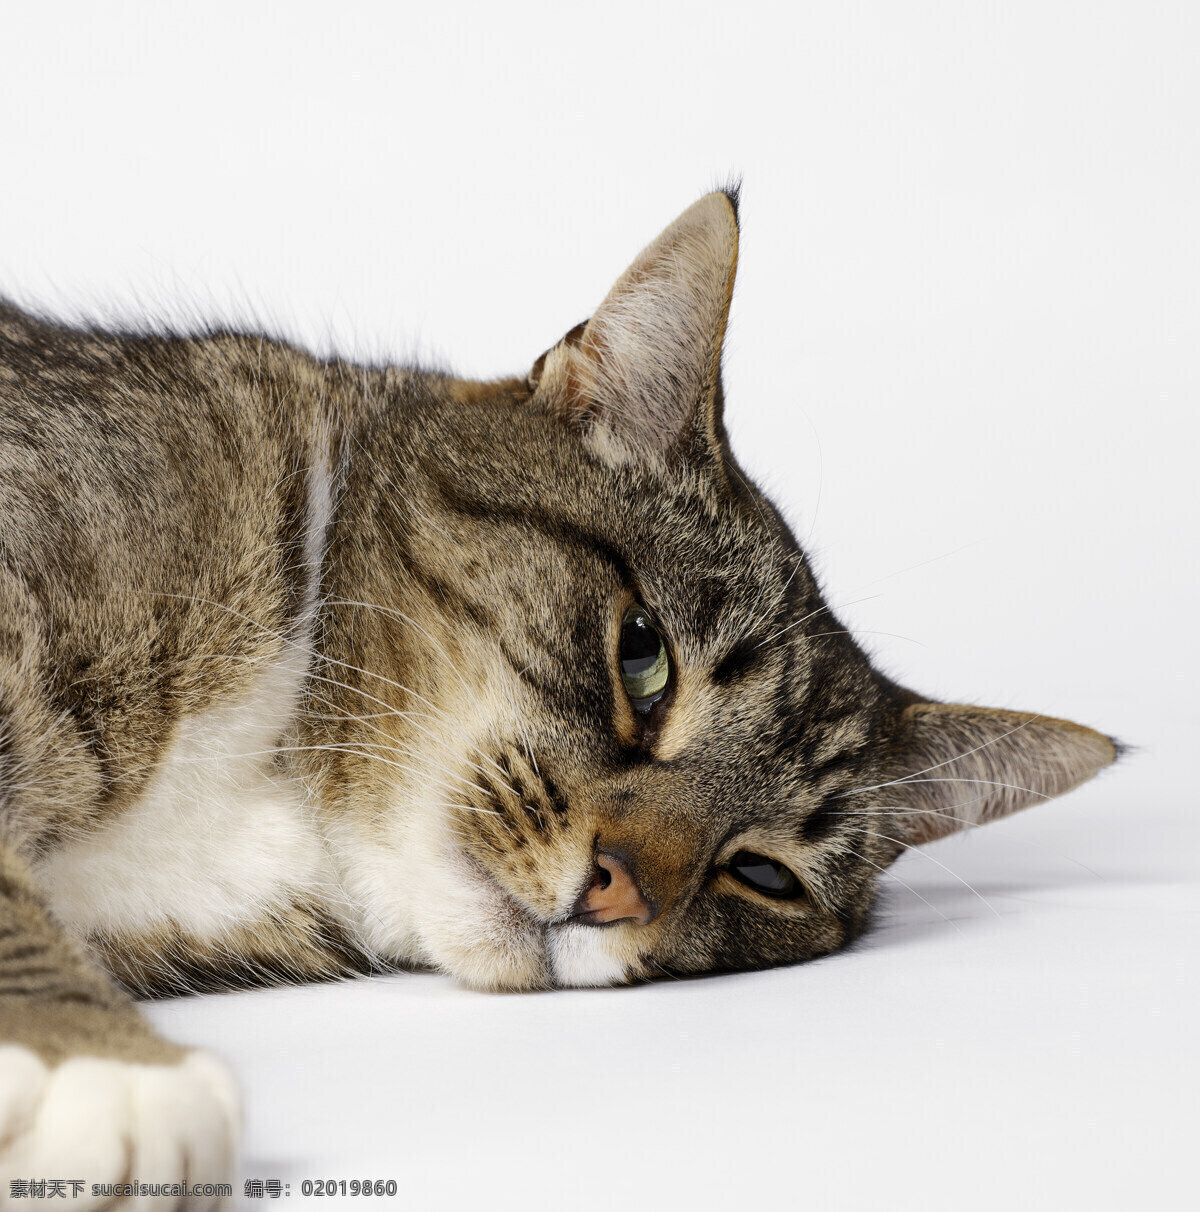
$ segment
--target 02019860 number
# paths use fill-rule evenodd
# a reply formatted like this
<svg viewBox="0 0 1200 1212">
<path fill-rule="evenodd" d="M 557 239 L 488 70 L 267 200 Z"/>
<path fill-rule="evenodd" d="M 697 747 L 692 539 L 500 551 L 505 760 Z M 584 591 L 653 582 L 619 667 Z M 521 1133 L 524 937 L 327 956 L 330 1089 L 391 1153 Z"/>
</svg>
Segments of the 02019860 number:
<svg viewBox="0 0 1200 1212">
<path fill-rule="evenodd" d="M 303 1196 L 395 1196 L 397 1192 L 397 1181 L 393 1179 L 327 1179 L 305 1179 L 300 1186 Z"/>
</svg>

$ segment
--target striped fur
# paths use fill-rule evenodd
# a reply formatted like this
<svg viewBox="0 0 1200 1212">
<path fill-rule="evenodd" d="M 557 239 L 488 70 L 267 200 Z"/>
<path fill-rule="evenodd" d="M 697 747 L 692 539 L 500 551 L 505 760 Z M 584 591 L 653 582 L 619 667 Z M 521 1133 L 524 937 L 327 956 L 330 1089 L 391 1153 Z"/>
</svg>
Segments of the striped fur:
<svg viewBox="0 0 1200 1212">
<path fill-rule="evenodd" d="M 221 1083 L 150 1032 L 126 993 L 153 994 L 430 965 L 483 988 L 539 988 L 792 963 L 838 949 L 867 925 L 877 874 L 905 847 L 1073 787 L 1114 757 L 1106 737 L 1063 721 L 927 703 L 879 674 L 825 606 L 807 561 L 774 508 L 738 468 L 725 436 L 719 360 L 738 254 L 735 197 L 716 192 L 689 209 L 637 258 L 593 316 L 520 377 L 473 383 L 415 369 L 325 362 L 268 338 L 219 332 L 183 337 L 76 332 L 0 307 L 0 1035 L 13 1069 L 50 1090 L 54 1068 L 82 1056 L 155 1067 L 230 1130 Z M 619 622 L 634 601 L 649 610 L 666 641 L 673 670 L 666 696 L 643 716 L 625 696 L 618 669 Z M 654 917 L 589 927 L 573 914 L 603 851 L 622 855 Z M 771 900 L 735 878 L 726 864 L 747 849 L 782 862 L 802 880 L 802 896 Z"/>
</svg>

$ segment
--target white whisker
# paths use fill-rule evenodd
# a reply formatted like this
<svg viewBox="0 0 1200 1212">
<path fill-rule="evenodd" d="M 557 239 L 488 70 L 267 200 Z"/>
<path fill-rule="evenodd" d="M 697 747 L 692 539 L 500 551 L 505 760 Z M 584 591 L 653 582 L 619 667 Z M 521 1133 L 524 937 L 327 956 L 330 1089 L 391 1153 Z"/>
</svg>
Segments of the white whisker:
<svg viewBox="0 0 1200 1212">
<path fill-rule="evenodd" d="M 857 832 L 869 836 L 876 836 L 901 846 L 904 850 L 917 853 L 946 872 L 965 887 L 984 904 L 986 908 L 998 918 L 1003 917 L 986 898 L 965 879 L 924 849 L 915 847 L 909 843 L 878 831 L 860 828 L 850 827 L 853 832 Z"/>
<path fill-rule="evenodd" d="M 787 632 L 821 613 L 835 609 L 840 609 L 882 596 L 882 594 L 874 594 L 847 602 L 840 603 L 836 607 L 831 604 L 825 604 L 788 624 L 760 642 L 755 648 L 759 648 L 777 639 Z M 836 633 L 821 633 L 825 634 L 838 634 Z"/>
</svg>

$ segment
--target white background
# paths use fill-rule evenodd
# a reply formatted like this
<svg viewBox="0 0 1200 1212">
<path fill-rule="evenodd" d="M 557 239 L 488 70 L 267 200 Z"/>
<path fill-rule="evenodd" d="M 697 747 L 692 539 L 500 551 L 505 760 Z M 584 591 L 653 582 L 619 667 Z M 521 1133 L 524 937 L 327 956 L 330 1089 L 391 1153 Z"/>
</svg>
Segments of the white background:
<svg viewBox="0 0 1200 1212">
<path fill-rule="evenodd" d="M 480 376 L 521 370 L 591 309 L 639 247 L 703 191 L 733 173 L 744 176 L 741 266 L 725 367 L 734 448 L 808 538 L 831 599 L 890 673 L 930 695 L 1064 714 L 1136 745 L 1125 763 L 1069 798 L 904 859 L 893 871 L 876 933 L 854 952 L 800 969 L 614 991 L 487 997 L 432 975 L 177 1002 L 152 1012 L 177 1038 L 212 1047 L 235 1063 L 248 1092 L 244 1176 L 305 1177 L 397 1177 L 404 1208 L 1113 1208 L 1182 1206 L 1194 1198 L 1183 1165 L 1197 1135 L 1197 796 L 1195 785 L 1197 567 L 1196 409 L 1200 394 L 1200 10 L 1193 4 L 1027 4 L 25 5 L 0 17 L 0 291 L 62 314 L 259 319 L 322 350 L 431 357 Z"/>
</svg>

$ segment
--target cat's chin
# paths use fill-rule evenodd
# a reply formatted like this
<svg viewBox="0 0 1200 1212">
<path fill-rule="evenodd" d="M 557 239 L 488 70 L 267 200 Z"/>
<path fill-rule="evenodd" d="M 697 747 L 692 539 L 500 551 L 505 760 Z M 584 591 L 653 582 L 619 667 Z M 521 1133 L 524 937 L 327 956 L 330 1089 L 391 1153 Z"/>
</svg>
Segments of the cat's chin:
<svg viewBox="0 0 1200 1212">
<path fill-rule="evenodd" d="M 531 990 L 552 987 L 555 981 L 548 954 L 545 925 L 520 905 L 493 877 L 458 847 L 450 847 L 428 875 L 418 912 L 417 928 L 423 950 L 435 966 L 473 987 L 486 990 Z"/>
<path fill-rule="evenodd" d="M 527 991 L 557 987 L 602 987 L 628 983 L 637 952 L 624 925 L 601 928 L 568 922 L 547 923 L 521 904 L 492 874 L 457 846 L 451 848 L 437 865 L 439 873 L 434 886 L 427 885 L 418 927 L 423 949 L 437 967 L 474 988 L 497 991 Z"/>
<path fill-rule="evenodd" d="M 547 937 L 547 950 L 556 985 L 567 987 L 605 987 L 627 983 L 630 978 L 630 963 L 620 956 L 624 939 L 619 926 L 605 929 L 574 923 L 564 923 L 550 928 Z"/>
</svg>

